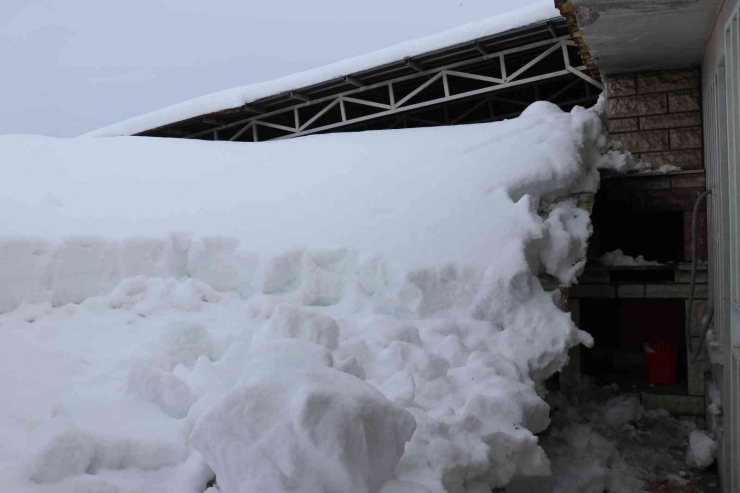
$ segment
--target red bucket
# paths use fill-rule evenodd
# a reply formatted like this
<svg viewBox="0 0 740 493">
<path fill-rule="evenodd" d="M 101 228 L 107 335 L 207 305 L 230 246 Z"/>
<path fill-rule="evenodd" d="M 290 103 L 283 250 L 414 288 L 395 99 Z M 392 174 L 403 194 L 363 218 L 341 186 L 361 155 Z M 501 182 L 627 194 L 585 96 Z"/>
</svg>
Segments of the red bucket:
<svg viewBox="0 0 740 493">
<path fill-rule="evenodd" d="M 644 349 L 649 383 L 655 385 L 672 385 L 676 383 L 677 377 L 677 362 L 679 350 L 674 343 L 662 342 L 652 342 L 646 343 Z"/>
</svg>

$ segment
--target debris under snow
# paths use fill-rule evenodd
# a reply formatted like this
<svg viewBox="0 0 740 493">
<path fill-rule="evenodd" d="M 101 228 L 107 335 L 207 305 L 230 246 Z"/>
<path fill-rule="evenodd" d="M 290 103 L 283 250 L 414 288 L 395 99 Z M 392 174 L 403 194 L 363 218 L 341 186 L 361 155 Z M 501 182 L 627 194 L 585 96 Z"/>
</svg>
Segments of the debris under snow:
<svg viewBox="0 0 740 493">
<path fill-rule="evenodd" d="M 599 258 L 598 262 L 605 266 L 617 267 L 630 266 L 657 266 L 664 265 L 659 262 L 645 260 L 643 255 L 639 255 L 636 257 L 625 255 L 621 249 L 618 249 L 605 254 Z"/>
<path fill-rule="evenodd" d="M 597 111 L 576 108 L 569 114 L 548 103 L 534 103 L 519 119 L 484 125 L 330 135 L 256 144 L 137 138 L 61 140 L 26 136 L 0 136 L 5 171 L 0 206 L 7 236 L 0 238 L 0 319 L 0 372 L 11 377 L 0 382 L 0 467 L 0 483 L 19 493 L 94 491 L 202 493 L 215 475 L 221 493 L 240 491 L 475 492 L 550 473 L 550 464 L 535 435 L 549 426 L 549 408 L 537 392 L 542 382 L 565 364 L 570 347 L 593 342 L 554 303 L 535 276 L 546 271 L 566 285 L 581 271 L 590 218 L 566 199 L 571 193 L 594 191 L 598 183 L 597 165 L 605 139 Z"/>
<path fill-rule="evenodd" d="M 588 384 L 571 393 L 555 392 L 548 395 L 547 400 L 553 410 L 551 427 L 541 435 L 540 443 L 551 461 L 552 476 L 523 478 L 516 480 L 505 489 L 506 493 L 630 493 L 687 492 L 701 491 L 708 493 L 720 492 L 717 475 L 697 469 L 687 470 L 684 458 L 690 435 L 696 432 L 698 419 L 688 417 L 675 418 L 663 409 L 643 411 L 638 394 L 620 394 L 612 388 L 599 389 Z"/>
</svg>

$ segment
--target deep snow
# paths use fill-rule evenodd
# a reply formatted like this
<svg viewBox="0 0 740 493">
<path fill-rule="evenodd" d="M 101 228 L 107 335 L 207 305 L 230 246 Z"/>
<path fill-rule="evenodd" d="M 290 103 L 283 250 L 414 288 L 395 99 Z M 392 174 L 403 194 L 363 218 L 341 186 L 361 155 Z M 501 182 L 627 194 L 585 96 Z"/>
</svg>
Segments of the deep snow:
<svg viewBox="0 0 740 493">
<path fill-rule="evenodd" d="M 542 0 L 525 7 L 426 37 L 401 43 L 378 51 L 336 62 L 325 66 L 273 80 L 226 90 L 196 98 L 158 110 L 86 133 L 84 137 L 104 137 L 130 135 L 179 121 L 227 109 L 237 108 L 262 98 L 305 87 L 362 71 L 433 51 L 550 19 L 559 18 L 560 14 L 551 0 Z"/>
<path fill-rule="evenodd" d="M 17 491 L 202 492 L 215 473 L 221 491 L 390 492 L 474 492 L 505 485 L 514 478 L 549 474 L 550 464 L 534 435 L 549 426 L 548 406 L 538 394 L 543 380 L 564 365 L 570 346 L 592 343 L 554 303 L 535 275 L 546 272 L 568 285 L 583 267 L 590 226 L 588 215 L 571 202 L 571 194 L 596 190 L 601 156 L 606 140 L 597 111 L 578 108 L 567 114 L 550 103 L 534 103 L 519 119 L 484 125 L 319 136 L 255 144 L 135 138 L 59 140 L 26 136 L 0 136 L 5 176 L 0 208 L 6 236 L 0 238 L 0 327 L 0 370 L 14 377 L 0 380 L 0 447 L 0 482 Z"/>
</svg>

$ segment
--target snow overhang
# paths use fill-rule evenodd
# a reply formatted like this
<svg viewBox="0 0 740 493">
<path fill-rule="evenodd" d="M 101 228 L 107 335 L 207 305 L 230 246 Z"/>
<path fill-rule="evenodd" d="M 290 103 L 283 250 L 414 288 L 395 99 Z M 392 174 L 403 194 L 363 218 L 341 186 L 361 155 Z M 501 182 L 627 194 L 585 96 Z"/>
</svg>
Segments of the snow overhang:
<svg viewBox="0 0 740 493">
<path fill-rule="evenodd" d="M 721 0 L 575 0 L 568 3 L 573 5 L 580 33 L 600 71 L 606 74 L 637 71 L 686 68 L 700 66 L 704 49 Z"/>
</svg>

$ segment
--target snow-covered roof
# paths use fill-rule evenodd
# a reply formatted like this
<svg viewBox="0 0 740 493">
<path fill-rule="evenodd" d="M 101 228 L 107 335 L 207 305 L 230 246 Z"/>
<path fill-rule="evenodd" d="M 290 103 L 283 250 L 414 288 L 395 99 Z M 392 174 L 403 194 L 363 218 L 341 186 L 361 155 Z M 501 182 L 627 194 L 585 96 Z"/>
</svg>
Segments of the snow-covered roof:
<svg viewBox="0 0 740 493">
<path fill-rule="evenodd" d="M 84 137 L 102 137 L 132 135 L 180 121 L 242 106 L 270 96 L 290 91 L 299 92 L 303 88 L 377 67 L 463 43 L 468 43 L 480 38 L 506 32 L 513 29 L 560 17 L 559 11 L 555 8 L 552 0 L 542 0 L 532 5 L 430 36 L 402 43 L 374 52 L 333 63 L 322 67 L 273 80 L 225 90 L 186 101 L 86 133 Z"/>
</svg>

